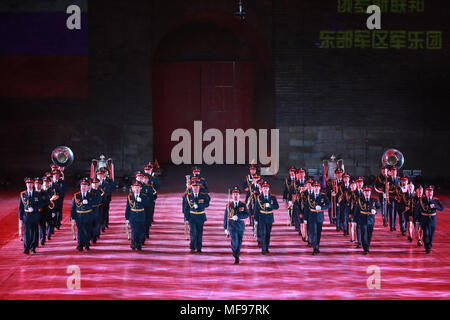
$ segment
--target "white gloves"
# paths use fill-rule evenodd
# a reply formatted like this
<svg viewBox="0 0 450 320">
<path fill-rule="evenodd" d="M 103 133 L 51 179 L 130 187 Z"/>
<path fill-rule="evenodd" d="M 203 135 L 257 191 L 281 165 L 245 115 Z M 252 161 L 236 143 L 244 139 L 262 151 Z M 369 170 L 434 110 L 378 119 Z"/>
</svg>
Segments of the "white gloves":
<svg viewBox="0 0 450 320">
<path fill-rule="evenodd" d="M 225 233 L 228 237 L 229 233 L 229 232 L 226 228 L 225 230 Z"/>
<path fill-rule="evenodd" d="M 232 218 L 233 221 L 237 221 L 238 220 L 238 216 L 236 215 L 235 214 Z"/>
<path fill-rule="evenodd" d="M 141 197 L 137 197 L 136 200 L 137 202 L 141 202 L 142 201 Z"/>
<path fill-rule="evenodd" d="M 322 210 L 321 206 L 318 206 L 318 205 L 314 208 L 317 210 Z"/>
<path fill-rule="evenodd" d="M 52 213 L 52 218 L 56 217 L 56 214 L 54 213 Z"/>
<path fill-rule="evenodd" d="M 372 214 L 376 214 L 376 210 L 374 209 L 372 209 L 371 212 Z"/>
<path fill-rule="evenodd" d="M 336 192 L 332 192 L 331 194 L 333 197 L 336 196 Z"/>
<path fill-rule="evenodd" d="M 29 212 L 33 212 L 34 210 L 31 206 L 29 209 Z"/>
<path fill-rule="evenodd" d="M 292 201 L 288 201 L 288 206 L 291 207 L 292 205 Z"/>
<path fill-rule="evenodd" d="M 387 194 L 385 193 L 383 193 L 383 199 L 386 199 L 387 198 Z"/>
<path fill-rule="evenodd" d="M 434 204 L 430 204 L 430 208 L 434 208 L 436 206 Z"/>
<path fill-rule="evenodd" d="M 129 220 L 126 220 L 126 223 L 129 224 Z"/>
<path fill-rule="evenodd" d="M 265 206 L 267 208 L 271 207 L 270 206 L 270 203 L 266 203 Z"/>
<path fill-rule="evenodd" d="M 194 204 L 194 208 L 197 209 L 198 207 L 198 205 L 196 204 Z"/>
</svg>

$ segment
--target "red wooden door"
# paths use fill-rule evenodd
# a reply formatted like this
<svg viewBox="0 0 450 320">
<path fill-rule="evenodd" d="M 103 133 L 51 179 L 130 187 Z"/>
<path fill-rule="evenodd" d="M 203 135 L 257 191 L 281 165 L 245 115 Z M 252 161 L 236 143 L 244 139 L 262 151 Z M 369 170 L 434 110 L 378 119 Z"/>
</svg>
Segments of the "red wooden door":
<svg viewBox="0 0 450 320">
<path fill-rule="evenodd" d="M 175 129 L 184 128 L 189 130 L 193 140 L 193 127 L 195 119 L 202 121 L 203 132 L 210 128 L 216 128 L 222 131 L 225 139 L 225 129 L 248 129 L 251 125 L 252 95 L 252 69 L 251 62 L 240 62 L 155 62 L 153 66 L 153 115 L 154 137 L 154 156 L 160 163 L 170 163 L 171 148 L 178 142 L 171 142 L 171 134 Z"/>
</svg>

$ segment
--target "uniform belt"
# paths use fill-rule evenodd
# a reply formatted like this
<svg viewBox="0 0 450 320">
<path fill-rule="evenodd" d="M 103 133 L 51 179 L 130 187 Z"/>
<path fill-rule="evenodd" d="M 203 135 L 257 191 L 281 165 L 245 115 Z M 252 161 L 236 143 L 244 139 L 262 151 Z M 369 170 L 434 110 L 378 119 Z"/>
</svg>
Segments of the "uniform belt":
<svg viewBox="0 0 450 320">
<path fill-rule="evenodd" d="M 24 211 L 28 213 L 34 212 L 29 209 L 25 209 Z"/>
<path fill-rule="evenodd" d="M 92 209 L 88 209 L 90 210 L 77 210 L 77 213 L 88 213 L 92 212 Z"/>
<path fill-rule="evenodd" d="M 268 211 L 260 210 L 261 213 L 266 214 L 271 214 L 274 212 L 272 211 Z"/>
<path fill-rule="evenodd" d="M 136 212 L 141 212 L 145 210 L 144 208 L 140 209 L 131 209 L 131 211 Z"/>
<path fill-rule="evenodd" d="M 372 213 L 369 211 L 361 211 L 359 212 L 366 215 L 370 215 Z"/>
<path fill-rule="evenodd" d="M 191 214 L 203 214 L 206 212 L 204 211 L 198 212 L 194 211 L 190 211 Z"/>
<path fill-rule="evenodd" d="M 435 213 L 430 214 L 424 213 L 422 212 L 421 215 L 428 216 L 434 216 L 437 214 Z"/>
<path fill-rule="evenodd" d="M 317 212 L 322 212 L 322 210 L 310 209 L 308 209 L 312 212 L 314 212 L 319 213 Z"/>
</svg>

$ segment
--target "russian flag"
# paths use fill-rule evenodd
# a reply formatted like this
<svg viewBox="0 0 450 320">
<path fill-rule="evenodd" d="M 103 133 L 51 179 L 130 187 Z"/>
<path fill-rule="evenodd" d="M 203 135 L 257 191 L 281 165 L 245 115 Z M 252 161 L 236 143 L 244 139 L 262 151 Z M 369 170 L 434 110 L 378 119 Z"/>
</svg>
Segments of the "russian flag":
<svg viewBox="0 0 450 320">
<path fill-rule="evenodd" d="M 29 0 L 1 0 L 0 5 L 0 97 L 29 98 L 84 98 L 88 96 L 88 41 L 87 0 L 45 0 L 41 1 Z M 72 13 L 65 13 L 70 5 L 78 5 L 81 10 L 81 29 L 69 29 L 65 23 Z"/>
</svg>

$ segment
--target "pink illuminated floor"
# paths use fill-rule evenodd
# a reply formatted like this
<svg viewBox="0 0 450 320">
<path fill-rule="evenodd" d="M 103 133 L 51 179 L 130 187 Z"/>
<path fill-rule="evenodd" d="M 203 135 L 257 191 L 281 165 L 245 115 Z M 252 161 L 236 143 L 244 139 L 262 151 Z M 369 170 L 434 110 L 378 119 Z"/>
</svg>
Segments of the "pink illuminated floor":
<svg viewBox="0 0 450 320">
<path fill-rule="evenodd" d="M 291 227 L 287 227 L 287 211 L 283 208 L 276 213 L 269 256 L 262 256 L 249 227 L 245 233 L 240 265 L 234 265 L 228 238 L 224 235 L 222 223 L 227 194 L 211 193 L 212 203 L 208 211 L 208 220 L 205 225 L 203 253 L 191 255 L 184 233 L 180 193 L 159 194 L 155 215 L 156 222 L 151 230 L 151 235 L 142 252 L 132 251 L 126 238 L 124 223 L 125 195 L 119 194 L 114 195 L 111 207 L 110 227 L 91 251 L 81 253 L 75 250 L 76 242 L 72 240 L 68 216 L 70 197 L 65 202 L 63 226 L 45 246 L 38 248 L 37 254 L 24 255 L 22 242 L 18 239 L 17 222 L 18 194 L 1 194 L 0 233 L 0 299 L 450 299 L 450 209 L 446 210 L 439 215 L 433 253 L 426 256 L 423 248 L 407 241 L 399 232 L 392 232 L 382 227 L 378 216 L 370 255 L 366 256 L 343 236 L 326 222 L 322 236 L 320 256 L 312 256 L 311 251 Z M 372 265 L 379 266 L 381 273 L 381 289 L 371 289 L 367 288 L 367 268 Z M 67 288 L 67 268 L 72 265 L 79 266 L 81 274 L 81 289 L 71 289 Z M 450 202 L 447 197 L 443 202 L 448 209 Z"/>
</svg>

